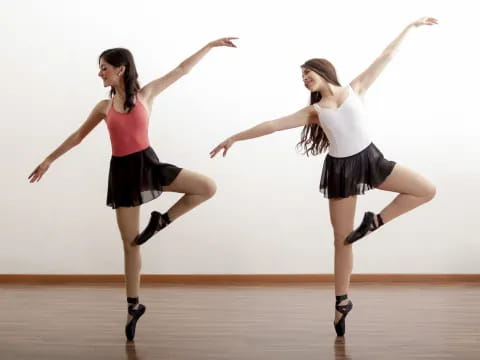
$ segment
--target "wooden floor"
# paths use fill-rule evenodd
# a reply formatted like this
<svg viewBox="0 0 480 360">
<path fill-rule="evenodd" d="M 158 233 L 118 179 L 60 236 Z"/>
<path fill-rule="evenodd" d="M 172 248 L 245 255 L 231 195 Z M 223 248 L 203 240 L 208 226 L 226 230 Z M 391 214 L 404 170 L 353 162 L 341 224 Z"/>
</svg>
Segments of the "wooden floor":
<svg viewBox="0 0 480 360">
<path fill-rule="evenodd" d="M 423 285 L 419 284 L 376 285 L 354 284 L 350 292 L 354 307 L 347 320 L 347 333 L 345 338 L 336 338 L 332 324 L 333 312 L 333 295 L 331 285 L 297 285 L 284 286 L 149 286 L 142 289 L 141 301 L 147 306 L 147 312 L 138 324 L 135 343 L 126 343 L 123 332 L 126 310 L 123 287 L 115 285 L 48 286 L 0 285 L 0 359 L 46 359 L 50 360 L 97 359 L 210 359 L 291 359 L 295 360 L 310 359 L 372 359 L 480 359 L 480 287 L 476 284 Z"/>
</svg>

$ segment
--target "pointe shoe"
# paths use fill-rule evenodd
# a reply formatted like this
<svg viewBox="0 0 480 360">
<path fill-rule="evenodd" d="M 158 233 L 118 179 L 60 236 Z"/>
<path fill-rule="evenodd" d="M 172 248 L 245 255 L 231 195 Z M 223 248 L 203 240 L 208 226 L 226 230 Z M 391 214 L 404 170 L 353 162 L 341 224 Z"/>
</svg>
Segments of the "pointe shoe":
<svg viewBox="0 0 480 360">
<path fill-rule="evenodd" d="M 145 313 L 146 307 L 142 304 L 138 304 L 138 306 L 135 310 L 136 305 L 130 306 L 128 308 L 128 314 L 132 317 L 125 327 L 125 334 L 128 340 L 131 341 L 133 340 L 135 336 L 136 324 L 140 317 Z"/>
<path fill-rule="evenodd" d="M 167 226 L 167 224 L 163 218 L 161 213 L 157 212 L 158 211 L 153 211 L 150 218 L 149 222 L 145 229 L 134 239 L 133 245 L 141 245 L 143 244 L 152 237 L 159 231 Z"/>
<path fill-rule="evenodd" d="M 347 295 L 343 295 L 341 296 L 337 296 L 336 299 L 336 304 L 335 306 L 336 310 L 342 314 L 341 318 L 336 322 L 334 320 L 334 327 L 337 334 L 337 336 L 344 336 L 345 332 L 345 321 L 347 314 L 351 311 L 353 307 L 353 303 L 349 300 L 349 302 L 345 305 L 339 305 L 340 302 L 347 299 Z"/>
<path fill-rule="evenodd" d="M 344 244 L 348 245 L 353 243 L 379 228 L 384 223 L 380 215 L 380 214 L 375 215 L 374 213 L 370 212 L 366 212 L 360 225 L 346 237 Z M 378 225 L 376 224 L 374 219 L 376 215 L 377 217 Z"/>
</svg>

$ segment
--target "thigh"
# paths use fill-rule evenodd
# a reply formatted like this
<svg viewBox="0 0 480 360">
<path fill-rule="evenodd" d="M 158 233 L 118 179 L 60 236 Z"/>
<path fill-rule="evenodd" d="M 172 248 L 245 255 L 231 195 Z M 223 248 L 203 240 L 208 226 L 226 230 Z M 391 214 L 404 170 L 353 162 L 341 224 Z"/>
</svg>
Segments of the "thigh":
<svg viewBox="0 0 480 360">
<path fill-rule="evenodd" d="M 377 186 L 378 189 L 382 190 L 414 195 L 417 196 L 421 196 L 432 191 L 433 185 L 431 182 L 421 175 L 410 169 L 402 165 L 396 164 L 392 172 L 381 185 Z"/>
<path fill-rule="evenodd" d="M 215 191 L 215 184 L 213 180 L 206 176 L 196 172 L 186 169 L 182 169 L 173 182 L 169 185 L 163 187 L 163 191 L 172 192 L 184 193 L 189 194 L 201 194 L 210 193 Z"/>
<path fill-rule="evenodd" d="M 329 199 L 329 204 L 330 218 L 335 234 L 340 235 L 348 235 L 353 229 L 355 212 L 356 208 L 357 196 L 352 196 L 347 198 L 333 199 Z"/>
<path fill-rule="evenodd" d="M 120 207 L 116 209 L 117 224 L 123 240 L 128 242 L 133 240 L 137 236 L 139 232 L 139 227 L 140 205 L 135 207 Z"/>
</svg>

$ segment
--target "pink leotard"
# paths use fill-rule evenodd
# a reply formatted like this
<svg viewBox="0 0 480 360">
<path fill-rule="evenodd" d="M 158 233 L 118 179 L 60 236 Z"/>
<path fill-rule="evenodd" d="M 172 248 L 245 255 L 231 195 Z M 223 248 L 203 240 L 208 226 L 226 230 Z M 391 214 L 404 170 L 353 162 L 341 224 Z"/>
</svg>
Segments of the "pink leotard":
<svg viewBox="0 0 480 360">
<path fill-rule="evenodd" d="M 132 109 L 130 113 L 121 113 L 115 110 L 113 104 L 113 99 L 105 120 L 106 122 L 110 137 L 113 156 L 123 156 L 144 150 L 150 146 L 148 135 L 149 114 L 142 102 L 137 97 L 136 104 Z"/>
</svg>

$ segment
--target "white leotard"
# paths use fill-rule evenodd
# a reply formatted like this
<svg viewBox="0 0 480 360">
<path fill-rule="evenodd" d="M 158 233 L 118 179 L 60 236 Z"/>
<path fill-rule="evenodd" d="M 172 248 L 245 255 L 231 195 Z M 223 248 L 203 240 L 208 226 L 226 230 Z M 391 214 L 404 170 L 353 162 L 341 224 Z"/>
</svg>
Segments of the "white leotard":
<svg viewBox="0 0 480 360">
<path fill-rule="evenodd" d="M 352 88 L 349 85 L 349 93 L 346 99 L 338 108 L 325 108 L 318 105 L 318 103 L 313 104 L 318 114 L 320 124 L 330 143 L 329 148 L 329 155 L 336 157 L 346 157 L 357 154 L 363 150 L 372 142 L 368 130 L 368 117 L 362 101 Z"/>
</svg>

